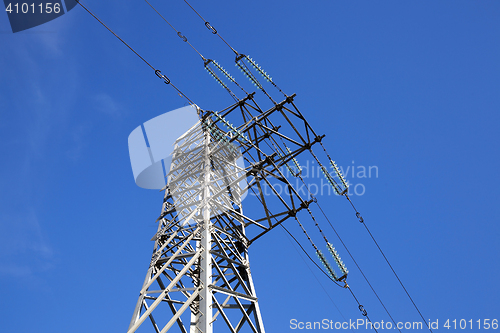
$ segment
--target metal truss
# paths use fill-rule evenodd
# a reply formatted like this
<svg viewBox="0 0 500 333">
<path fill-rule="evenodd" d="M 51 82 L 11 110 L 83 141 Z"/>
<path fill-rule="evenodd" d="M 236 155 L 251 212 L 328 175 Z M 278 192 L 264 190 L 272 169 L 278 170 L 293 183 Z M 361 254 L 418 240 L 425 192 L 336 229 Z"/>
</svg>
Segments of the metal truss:
<svg viewBox="0 0 500 333">
<path fill-rule="evenodd" d="M 246 332 L 265 333 L 250 271 L 244 223 L 241 217 L 241 197 L 243 190 L 239 185 L 246 176 L 245 170 L 237 164 L 241 156 L 232 143 L 212 140 L 207 124 L 198 124 L 177 140 L 175 149 L 158 230 L 154 237 L 155 249 L 128 332 L 140 331 L 145 320 L 151 321 L 155 332 L 166 332 L 174 327 L 181 332 L 213 332 L 214 328 L 219 332 Z"/>
<path fill-rule="evenodd" d="M 310 197 L 304 199 L 289 179 L 300 175 L 301 170 L 296 158 L 305 152 L 312 152 L 312 146 L 321 141 L 324 136 L 318 136 L 293 102 L 295 95 L 288 96 L 285 100 L 264 111 L 256 104 L 253 93 L 220 112 L 199 110 L 203 122 L 210 122 L 211 126 L 219 131 L 224 131 L 232 136 L 229 142 L 233 143 L 241 152 L 245 161 L 249 195 L 253 195 L 258 200 L 260 209 L 252 210 L 251 214 L 239 215 L 233 211 L 229 213 L 242 219 L 248 231 L 245 238 L 249 245 L 289 218 L 295 218 L 298 212 L 310 206 L 314 199 Z"/>
<path fill-rule="evenodd" d="M 153 255 L 128 332 L 141 331 L 146 320 L 151 322 L 156 332 L 168 332 L 171 328 L 183 333 L 242 332 L 265 333 L 249 265 L 248 248 L 252 243 L 289 218 L 297 218 L 297 213 L 311 204 L 313 198 L 303 199 L 288 179 L 301 173 L 296 157 L 307 151 L 324 137 L 316 135 L 293 102 L 294 95 L 264 112 L 255 102 L 251 94 L 220 112 L 199 110 L 200 122 L 178 139 L 175 145 L 157 233 L 152 239 L 155 243 Z M 244 214 L 241 203 L 246 194 L 260 203 L 248 214 Z M 271 195 L 266 195 L 264 190 L 269 190 Z"/>
</svg>

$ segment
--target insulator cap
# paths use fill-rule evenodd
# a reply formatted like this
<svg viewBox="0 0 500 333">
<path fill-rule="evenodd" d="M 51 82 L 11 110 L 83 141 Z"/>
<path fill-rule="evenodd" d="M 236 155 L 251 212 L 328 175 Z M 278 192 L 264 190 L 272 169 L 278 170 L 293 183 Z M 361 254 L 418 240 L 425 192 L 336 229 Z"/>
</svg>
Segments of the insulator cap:
<svg viewBox="0 0 500 333">
<path fill-rule="evenodd" d="M 342 272 L 344 276 L 348 274 L 348 271 L 345 265 L 341 259 L 338 253 L 331 243 L 328 242 L 327 244 L 327 248 L 337 264 L 337 265 Z"/>
<path fill-rule="evenodd" d="M 327 169 L 323 166 L 321 166 L 321 169 L 326 178 L 329 183 L 333 188 L 338 195 L 341 195 L 342 193 L 342 192 L 339 187 L 335 182 L 333 178 L 329 173 Z"/>
<path fill-rule="evenodd" d="M 344 177 L 340 171 L 338 167 L 335 162 L 335 161 L 330 160 L 330 162 L 336 173 L 338 177 L 341 181 L 344 186 L 345 189 L 349 189 L 347 188 L 349 187 Z"/>
<path fill-rule="evenodd" d="M 317 257 L 326 269 L 331 278 L 338 282 L 339 278 L 330 264 L 327 260 L 322 252 L 318 249 L 316 252 Z"/>
</svg>

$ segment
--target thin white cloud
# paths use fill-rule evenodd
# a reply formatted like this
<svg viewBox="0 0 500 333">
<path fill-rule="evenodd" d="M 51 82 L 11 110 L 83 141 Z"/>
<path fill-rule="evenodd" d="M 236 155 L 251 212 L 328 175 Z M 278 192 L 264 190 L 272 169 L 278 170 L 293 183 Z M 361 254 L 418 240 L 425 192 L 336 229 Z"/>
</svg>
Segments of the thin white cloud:
<svg viewBox="0 0 500 333">
<path fill-rule="evenodd" d="M 87 124 L 82 124 L 76 125 L 72 132 L 71 136 L 72 140 L 72 147 L 68 150 L 67 155 L 69 158 L 75 162 L 81 159 L 84 150 L 87 144 L 87 138 L 90 132 L 92 127 L 90 124 L 86 123 Z"/>
<path fill-rule="evenodd" d="M 37 202 L 32 189 L 42 182 L 37 176 L 47 165 L 48 148 L 50 141 L 54 139 L 55 131 L 63 129 L 71 110 L 70 106 L 74 98 L 77 84 L 76 65 L 69 53 L 62 47 L 67 34 L 63 29 L 64 21 L 54 33 L 12 34 L 6 37 L 0 50 L 0 66 L 2 70 L 2 76 L 5 80 L 0 90 L 1 138 L 0 153 L 10 157 L 1 164 L 3 174 L 8 174 L 3 183 L 0 198 L 9 198 L 5 202 L 14 203 L 15 207 L 0 202 L 0 275 L 18 278 L 22 276 L 31 277 L 40 272 L 50 269 L 54 264 L 54 252 L 45 236 L 36 210 Z M 24 203 L 26 198 L 34 198 L 30 203 Z M 47 66 L 48 63 L 58 63 L 58 66 Z"/>
<path fill-rule="evenodd" d="M 36 214 L 31 210 L 21 214 L 14 215 L 10 214 L 4 214 L 0 215 L 0 275 L 5 275 L 15 277 L 36 275 L 37 272 L 45 271 L 53 267 L 54 253 L 48 242 L 46 240 Z"/>
<path fill-rule="evenodd" d="M 107 115 L 117 118 L 121 117 L 121 112 L 122 108 L 119 103 L 114 100 L 111 96 L 105 93 L 99 93 L 92 97 L 92 99 L 95 109 Z"/>
</svg>

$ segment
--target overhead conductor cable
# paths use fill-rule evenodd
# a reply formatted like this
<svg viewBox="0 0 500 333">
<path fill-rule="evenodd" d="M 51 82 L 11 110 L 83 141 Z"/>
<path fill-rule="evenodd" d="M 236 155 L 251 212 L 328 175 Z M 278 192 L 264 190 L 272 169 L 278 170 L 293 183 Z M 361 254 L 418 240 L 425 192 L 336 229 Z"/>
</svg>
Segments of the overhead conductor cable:
<svg viewBox="0 0 500 333">
<path fill-rule="evenodd" d="M 177 91 L 179 95 L 187 99 L 190 104 L 194 104 L 191 100 L 174 85 L 167 76 L 161 73 L 161 71 L 153 66 L 110 28 L 90 10 L 86 6 L 82 4 L 80 0 L 76 0 L 79 5 L 83 8 L 109 31 L 152 69 L 154 70 L 156 76 L 163 80 L 165 84 L 169 84 Z M 364 222 L 360 214 L 356 209 L 346 192 L 348 185 L 338 169 L 334 167 L 337 165 L 330 159 L 331 164 L 345 188 L 339 194 L 344 194 L 351 204 L 356 212 L 356 215 L 365 226 L 365 227 L 393 272 L 409 298 L 420 315 L 424 320 L 423 316 L 406 289 L 402 282 L 385 255 L 368 228 Z M 265 72 L 252 59 L 244 55 L 240 59 L 244 59 L 261 75 L 287 97 L 272 80 L 270 76 Z M 222 41 L 227 44 L 237 56 L 241 55 L 223 39 L 214 27 L 209 24 L 186 0 L 184 0 L 200 17 L 204 22 L 206 27 L 211 30 L 213 34 L 217 34 Z M 258 87 L 262 87 L 258 81 L 248 69 L 247 64 L 236 65 L 241 68 L 245 74 Z M 332 185 L 337 193 L 338 193 L 340 189 L 339 186 L 328 172 L 325 167 L 321 165 L 323 171 L 328 180 Z M 342 269 L 343 262 L 336 260 L 335 252 L 331 251 L 329 246 L 328 248 L 343 273 L 343 268 L 347 271 L 344 266 Z M 231 80 L 229 74 L 219 66 L 215 67 L 222 72 L 230 81 L 236 83 L 236 81 Z M 178 31 L 176 30 L 178 36 L 183 39 L 183 41 L 187 42 L 187 38 Z M 195 51 L 205 60 L 205 58 L 188 42 Z M 272 98 L 267 94 L 263 88 L 259 88 L 274 102 Z M 425 320 L 424 321 L 431 332 L 432 331 Z M 323 259 L 325 259 L 323 255 L 317 255 Z M 360 310 L 363 314 L 362 306 L 360 304 Z M 320 250 L 315 247 L 317 251 L 322 254 Z M 224 87 L 224 83 L 220 85 Z M 328 263 L 328 267 L 332 267 Z M 326 262 L 328 261 L 324 260 L 322 261 Z"/>
<path fill-rule="evenodd" d="M 162 74 L 160 70 L 154 67 L 144 58 L 127 43 L 120 37 L 100 19 L 87 7 L 79 0 L 75 0 L 79 5 L 100 23 L 118 39 L 125 45 L 133 52 L 144 62 L 152 69 L 154 70 L 156 75 L 161 79 L 163 79 L 165 84 L 167 84 L 171 86 L 177 91 L 179 95 L 187 99 L 190 104 L 194 104 L 183 92 L 174 85 L 166 75 Z"/>
<path fill-rule="evenodd" d="M 233 83 L 237 85 L 247 96 L 248 94 L 229 73 L 219 64 L 215 60 L 206 58 L 189 42 L 187 37 L 174 27 L 148 0 L 144 0 L 165 22 L 175 31 L 177 35 L 193 49 L 202 59 L 204 63 L 204 66 L 207 71 L 223 88 L 227 90 L 234 100 L 239 100 L 236 96 L 226 84 L 219 77 L 213 70 L 210 66 L 212 64 L 227 78 Z"/>
</svg>

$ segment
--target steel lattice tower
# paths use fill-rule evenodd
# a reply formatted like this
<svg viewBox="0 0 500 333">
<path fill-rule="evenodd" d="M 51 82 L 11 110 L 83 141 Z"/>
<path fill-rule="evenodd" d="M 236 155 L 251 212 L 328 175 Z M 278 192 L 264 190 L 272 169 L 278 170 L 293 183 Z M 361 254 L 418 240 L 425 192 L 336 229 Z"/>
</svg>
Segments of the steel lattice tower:
<svg viewBox="0 0 500 333">
<path fill-rule="evenodd" d="M 156 332 L 165 332 L 176 326 L 183 332 L 197 333 L 228 332 L 265 332 L 249 265 L 248 248 L 250 244 L 289 218 L 295 219 L 298 212 L 307 208 L 314 200 L 303 200 L 283 171 L 285 166 L 289 169 L 296 156 L 309 149 L 314 144 L 321 141 L 322 136 L 317 136 L 293 103 L 293 96 L 263 112 L 253 99 L 253 94 L 249 94 L 246 98 L 219 112 L 198 109 L 200 121 L 176 141 L 157 232 L 153 238 L 155 242 L 153 256 L 129 328 L 128 332 L 142 331 L 141 325 L 147 320 L 151 322 Z M 259 202 L 260 211 L 252 209 L 251 217 L 243 213 L 241 201 L 245 193 L 252 193 Z M 272 121 L 273 116 L 284 125 L 275 126 Z M 241 125 L 236 126 L 229 122 L 230 117 Z M 270 191 L 271 195 L 264 195 L 264 188 Z"/>
<path fill-rule="evenodd" d="M 427 327 L 431 329 L 349 197 L 349 185 L 321 142 L 324 137 L 316 134 L 294 103 L 295 94 L 290 96 L 284 93 L 264 70 L 249 56 L 238 52 L 186 1 L 211 32 L 219 37 L 235 54 L 235 65 L 274 105 L 263 112 L 254 99 L 254 93 L 249 94 L 216 60 L 206 58 L 189 43 L 202 59 L 205 69 L 237 102 L 220 112 L 201 110 L 164 75 L 131 47 L 91 11 L 77 0 L 80 5 L 151 68 L 164 83 L 171 86 L 196 109 L 198 123 L 177 139 L 169 173 L 158 229 L 152 240 L 155 244 L 152 259 L 128 331 L 136 332 L 149 317 L 156 332 L 168 332 L 176 323 L 182 333 L 212 333 L 219 317 L 226 324 L 222 330 L 235 333 L 241 331 L 264 332 L 260 311 L 249 267 L 248 248 L 253 242 L 289 218 L 295 219 L 313 248 L 324 269 L 319 268 L 336 284 L 349 290 L 358 304 L 358 310 L 371 322 L 363 305 L 359 302 L 346 281 L 348 271 L 333 244 L 329 242 L 309 207 L 312 202 L 319 204 L 316 197 L 305 182 L 297 157 L 307 151 L 327 181 L 324 185 L 338 195 L 346 198 L 371 237 Z M 142 135 L 148 120 L 129 135 L 129 148 L 136 185 L 146 188 L 160 188 L 164 183 L 161 168 L 165 160 L 165 149 L 157 157 Z M 307 210 L 341 273 L 337 273 L 299 221 L 298 212 Z M 254 193 L 261 209 L 252 209 L 250 216 L 243 214 L 241 203 L 244 193 Z M 279 103 L 267 92 L 253 73 L 260 75 L 286 98 Z M 336 177 L 332 174 L 311 149 L 316 143 L 320 144 Z M 221 79 L 212 65 L 227 79 L 238 86 L 247 96 L 241 100 Z M 188 39 L 179 32 L 148 2 L 151 7 L 172 27 L 183 41 Z M 320 209 L 348 253 L 347 248 L 325 213 Z M 302 198 L 298 178 L 305 187 L 307 199 Z M 371 288 L 390 317 L 396 323 L 372 287 Z M 185 130 L 183 126 L 174 131 L 175 137 Z M 298 181 L 294 184 L 288 180 L 289 175 Z M 299 241 L 285 229 L 306 253 Z M 183 315 L 189 307 L 190 317 Z M 372 286 L 356 263 L 367 283 Z M 225 118 L 231 117 L 236 126 Z"/>
</svg>

